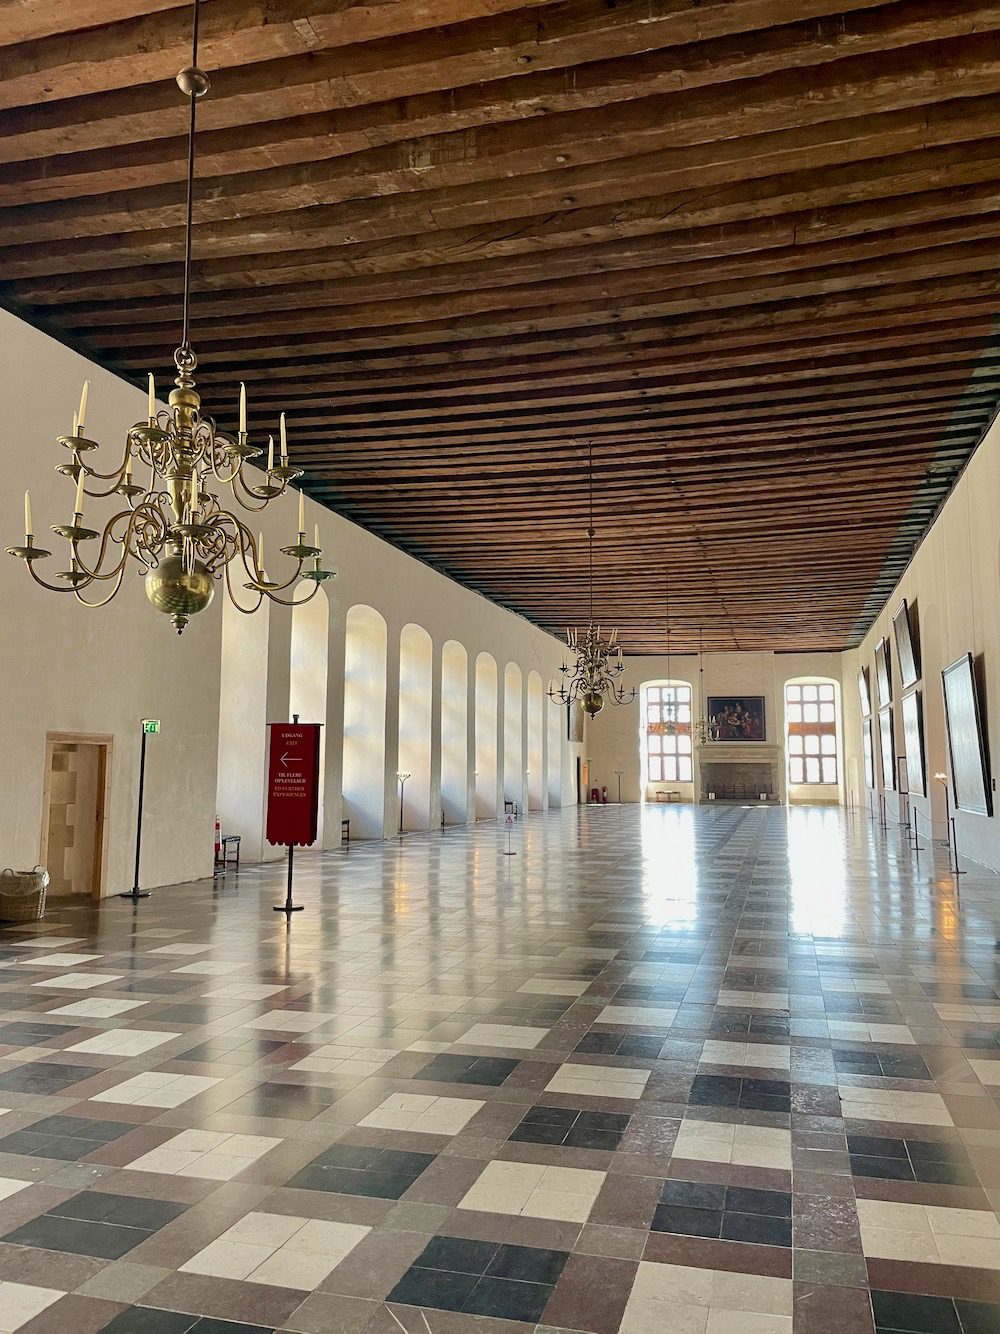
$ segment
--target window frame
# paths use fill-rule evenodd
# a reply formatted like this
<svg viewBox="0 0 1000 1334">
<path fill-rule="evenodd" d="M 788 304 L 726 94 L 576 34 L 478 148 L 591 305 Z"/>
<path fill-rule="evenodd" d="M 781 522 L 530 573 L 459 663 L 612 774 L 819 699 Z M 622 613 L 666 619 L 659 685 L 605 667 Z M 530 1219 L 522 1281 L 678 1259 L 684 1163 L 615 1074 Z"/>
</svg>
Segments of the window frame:
<svg viewBox="0 0 1000 1334">
<path fill-rule="evenodd" d="M 835 683 L 823 681 L 794 681 L 786 683 L 784 690 L 786 746 L 786 778 L 790 787 L 811 786 L 840 787 L 841 763 L 837 693 Z M 814 764 L 819 775 L 814 778 L 807 776 Z"/>
<path fill-rule="evenodd" d="M 666 681 L 646 684 L 643 689 L 642 732 L 644 739 L 645 782 L 652 784 L 693 784 L 692 710 L 693 706 L 693 687 L 687 682 Z M 670 704 L 674 704 L 680 717 L 676 719 L 676 730 L 672 733 L 651 729 L 663 727 L 667 721 L 666 712 Z M 686 739 L 686 750 L 681 746 Z M 654 736 L 656 749 L 651 743 Z"/>
</svg>

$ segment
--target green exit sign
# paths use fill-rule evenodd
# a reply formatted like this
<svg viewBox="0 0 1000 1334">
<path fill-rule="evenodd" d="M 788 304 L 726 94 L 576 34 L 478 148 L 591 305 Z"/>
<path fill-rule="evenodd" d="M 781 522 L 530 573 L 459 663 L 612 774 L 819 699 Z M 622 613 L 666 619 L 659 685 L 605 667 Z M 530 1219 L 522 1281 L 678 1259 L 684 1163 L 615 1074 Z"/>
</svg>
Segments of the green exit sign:
<svg viewBox="0 0 1000 1334">
<path fill-rule="evenodd" d="M 160 730 L 160 720 L 156 719 L 142 719 L 142 729 L 144 734 L 158 734 Z"/>
</svg>

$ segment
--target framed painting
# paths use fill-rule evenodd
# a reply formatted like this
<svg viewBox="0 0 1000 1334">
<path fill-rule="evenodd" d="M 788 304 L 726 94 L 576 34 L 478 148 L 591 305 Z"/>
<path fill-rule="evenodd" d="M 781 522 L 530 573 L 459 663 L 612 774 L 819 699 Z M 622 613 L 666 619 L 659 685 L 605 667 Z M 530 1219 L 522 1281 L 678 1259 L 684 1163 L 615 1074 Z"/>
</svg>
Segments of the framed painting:
<svg viewBox="0 0 1000 1334">
<path fill-rule="evenodd" d="M 709 697 L 707 703 L 707 721 L 714 740 L 727 742 L 738 741 L 761 742 L 766 740 L 765 719 L 765 697 L 753 696 L 727 696 L 723 697 Z"/>
<path fill-rule="evenodd" d="M 567 740 L 572 743 L 582 743 L 584 739 L 584 712 L 582 706 L 577 700 L 567 705 Z"/>
<path fill-rule="evenodd" d="M 892 708 L 883 708 L 879 714 L 880 762 L 883 789 L 887 791 L 896 791 L 896 770 L 894 748 L 894 736 Z"/>
<path fill-rule="evenodd" d="M 925 796 L 926 792 L 922 706 L 921 692 L 915 689 L 902 698 L 902 713 L 904 749 L 909 792 Z"/>
<path fill-rule="evenodd" d="M 917 641 L 914 635 L 909 608 L 905 598 L 893 617 L 893 626 L 898 668 L 902 685 L 904 689 L 914 686 L 920 677 L 919 653 Z"/>
<path fill-rule="evenodd" d="M 875 663 L 878 701 L 879 707 L 883 708 L 891 703 L 892 698 L 890 652 L 889 644 L 886 639 L 882 637 L 875 646 Z"/>
<path fill-rule="evenodd" d="M 869 678 L 869 673 L 867 668 L 863 667 L 859 670 L 858 677 L 858 685 L 861 710 L 863 717 L 870 717 L 872 711 Z"/>
<path fill-rule="evenodd" d="M 875 782 L 872 725 L 872 719 L 868 717 L 863 720 L 862 730 L 864 770 L 866 787 L 870 790 L 875 789 Z"/>
<path fill-rule="evenodd" d="M 992 814 L 991 788 L 988 762 L 982 730 L 978 692 L 972 655 L 967 653 L 942 671 L 942 676 L 953 795 L 956 808 L 969 812 L 988 816 Z"/>
</svg>

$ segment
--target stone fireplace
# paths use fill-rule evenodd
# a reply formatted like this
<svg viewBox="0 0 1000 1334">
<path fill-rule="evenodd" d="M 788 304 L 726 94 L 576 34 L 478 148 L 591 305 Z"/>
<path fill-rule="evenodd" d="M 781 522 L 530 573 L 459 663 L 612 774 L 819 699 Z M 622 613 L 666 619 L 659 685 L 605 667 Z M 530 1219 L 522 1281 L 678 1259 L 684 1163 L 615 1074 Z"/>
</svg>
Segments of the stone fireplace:
<svg viewBox="0 0 1000 1334">
<path fill-rule="evenodd" d="M 715 793 L 715 801 L 761 802 L 761 793 L 766 794 L 765 801 L 780 801 L 782 752 L 778 746 L 760 743 L 709 742 L 700 751 L 700 800 L 705 803 L 713 798 L 708 794 Z"/>
</svg>

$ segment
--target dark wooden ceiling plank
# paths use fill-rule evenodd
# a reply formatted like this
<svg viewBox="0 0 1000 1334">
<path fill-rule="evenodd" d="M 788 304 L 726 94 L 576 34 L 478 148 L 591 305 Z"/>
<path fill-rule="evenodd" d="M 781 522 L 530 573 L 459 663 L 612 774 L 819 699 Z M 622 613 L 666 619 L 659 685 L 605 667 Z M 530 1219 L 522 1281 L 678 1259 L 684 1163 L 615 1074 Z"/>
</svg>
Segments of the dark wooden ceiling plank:
<svg viewBox="0 0 1000 1334">
<path fill-rule="evenodd" d="M 361 180 L 372 193 L 387 194 L 481 181 L 512 172 L 556 167 L 560 158 L 570 163 L 596 161 L 670 144 L 679 147 L 947 101 L 958 82 L 969 96 L 1000 93 L 1000 33 L 841 61 L 815 70 L 783 71 L 775 76 L 675 95 L 497 125 L 389 145 L 325 161 L 262 170 L 243 177 L 204 182 L 198 217 L 208 222 L 293 207 L 305 208 L 355 197 Z M 116 232 L 181 223 L 185 190 L 179 183 L 105 196 L 22 206 L 9 211 L 9 227 L 29 230 L 37 242 L 93 232 Z"/>
<path fill-rule="evenodd" d="M 414 94 L 411 81 L 386 86 L 387 70 L 409 75 L 411 68 L 385 49 L 393 43 L 373 42 L 363 47 L 386 101 L 348 105 L 364 91 L 344 52 L 337 53 L 335 78 L 324 78 L 322 69 L 313 68 L 308 103 L 323 107 L 302 115 L 301 101 L 282 117 L 262 121 L 255 100 L 253 122 L 201 132 L 198 156 L 203 175 L 228 175 L 361 150 L 403 138 L 466 129 L 492 122 L 548 114 L 767 74 L 790 67 L 812 66 L 854 55 L 986 31 L 1000 22 L 1000 8 L 986 0 L 974 5 L 968 0 L 908 0 L 891 6 L 859 10 L 671 48 L 668 60 L 662 50 L 640 52 L 621 59 L 577 61 L 569 78 L 564 69 L 538 69 L 536 52 L 530 70 L 515 77 L 501 77 L 510 68 L 511 48 L 489 43 L 489 57 L 500 62 L 489 75 L 482 67 L 454 73 L 438 60 L 432 86 Z M 74 125 L 76 143 L 86 134 L 92 147 L 52 153 L 54 134 L 36 133 L 13 152 L 36 154 L 9 163 L 3 202 L 22 203 L 156 185 L 183 178 L 186 157 L 184 133 L 170 84 L 157 95 L 155 114 L 145 113 L 148 125 L 132 123 L 143 111 L 121 112 L 120 99 L 104 98 L 113 124 L 101 120 L 96 99 L 88 96 L 89 120 Z M 642 40 L 677 42 L 677 25 L 664 32 L 646 25 Z M 179 125 L 176 135 L 163 137 L 160 115 L 166 110 Z M 268 72 L 258 65 L 241 78 L 256 90 Z M 10 106 L 16 105 L 15 79 L 11 76 L 3 87 Z M 403 62 L 415 55 L 411 34 L 403 42 Z M 106 77 L 110 61 L 97 66 L 95 77 Z M 53 81 L 63 101 L 73 95 Z"/>
</svg>

